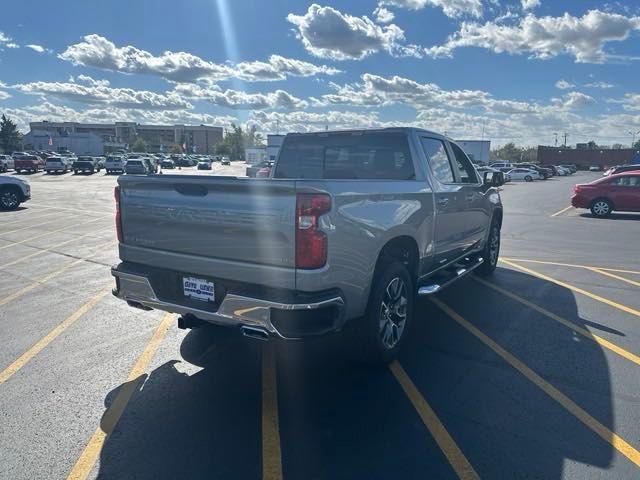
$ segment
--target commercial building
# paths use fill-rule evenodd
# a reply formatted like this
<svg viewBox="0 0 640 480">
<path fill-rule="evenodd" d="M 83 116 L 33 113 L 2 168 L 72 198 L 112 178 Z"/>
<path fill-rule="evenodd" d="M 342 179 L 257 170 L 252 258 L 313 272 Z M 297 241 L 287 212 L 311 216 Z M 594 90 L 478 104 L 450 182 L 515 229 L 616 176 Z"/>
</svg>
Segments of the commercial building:
<svg viewBox="0 0 640 480">
<path fill-rule="evenodd" d="M 267 159 L 267 151 L 266 147 L 255 147 L 253 148 L 245 148 L 245 162 L 249 164 L 256 164 Z"/>
<path fill-rule="evenodd" d="M 71 151 L 79 155 L 90 155 L 95 156 L 102 155 L 110 144 L 105 142 L 103 138 L 93 133 L 79 133 L 61 134 L 57 132 L 36 131 L 32 130 L 23 137 L 22 142 L 22 149 L 27 150 Z M 118 146 L 114 144 L 111 149 L 115 150 Z"/>
<path fill-rule="evenodd" d="M 490 158 L 490 140 L 455 140 L 455 141 L 469 157 L 474 163 L 487 164 Z"/>
<path fill-rule="evenodd" d="M 223 128 L 203 125 L 196 126 L 176 125 L 171 126 L 163 125 L 144 125 L 133 122 L 117 122 L 109 124 L 94 124 L 71 122 L 56 122 L 43 121 L 39 122 L 30 122 L 30 134 L 44 134 L 51 137 L 62 138 L 75 137 L 80 134 L 88 134 L 95 135 L 103 141 L 104 147 L 102 153 L 112 148 L 128 148 L 138 139 L 145 140 L 149 152 L 167 152 L 175 145 L 179 145 L 190 153 L 214 153 L 214 146 L 223 139 Z"/>
<path fill-rule="evenodd" d="M 275 161 L 284 139 L 285 135 L 275 134 L 268 134 L 267 137 L 267 158 L 271 161 Z"/>
<path fill-rule="evenodd" d="M 576 149 L 563 147 L 538 146 L 538 154 L 537 159 L 542 165 L 549 164 L 556 165 L 569 164 L 573 164 L 579 167 L 586 168 L 590 166 L 599 166 L 603 168 L 618 165 L 640 162 L 640 149 L 625 148 L 621 149 L 599 148 L 597 147 Z"/>
</svg>

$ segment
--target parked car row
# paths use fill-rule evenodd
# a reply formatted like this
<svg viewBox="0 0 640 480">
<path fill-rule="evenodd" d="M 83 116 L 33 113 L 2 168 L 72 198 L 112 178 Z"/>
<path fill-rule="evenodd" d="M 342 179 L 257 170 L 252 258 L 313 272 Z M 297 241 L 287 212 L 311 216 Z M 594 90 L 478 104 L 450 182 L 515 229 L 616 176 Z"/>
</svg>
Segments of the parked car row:
<svg viewBox="0 0 640 480">
<path fill-rule="evenodd" d="M 574 174 L 578 168 L 574 165 L 545 165 L 543 166 L 531 163 L 494 162 L 487 167 L 481 167 L 502 171 L 505 175 L 505 182 L 510 180 L 531 182 L 535 180 L 545 180 L 554 176 L 564 176 Z"/>
</svg>

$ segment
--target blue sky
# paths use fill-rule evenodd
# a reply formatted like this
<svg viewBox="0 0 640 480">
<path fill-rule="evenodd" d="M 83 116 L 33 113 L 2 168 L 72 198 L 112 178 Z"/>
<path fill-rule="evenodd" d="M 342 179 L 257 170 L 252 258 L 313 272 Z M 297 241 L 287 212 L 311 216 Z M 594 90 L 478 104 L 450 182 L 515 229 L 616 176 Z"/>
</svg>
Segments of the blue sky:
<svg viewBox="0 0 640 480">
<path fill-rule="evenodd" d="M 631 132 L 640 131 L 640 4 L 636 1 L 601 2 L 589 0 L 404 0 L 310 1 L 187 0 L 180 2 L 165 0 L 71 0 L 57 3 L 29 0 L 5 5 L 0 20 L 0 111 L 9 114 L 27 132 L 29 121 L 40 120 L 101 122 L 123 120 L 156 123 L 255 124 L 263 133 L 340 128 L 413 125 L 443 132 L 457 138 L 491 138 L 495 146 L 511 141 L 521 144 L 554 143 L 554 134 L 568 132 L 570 144 L 593 139 L 602 144 L 631 143 Z"/>
</svg>

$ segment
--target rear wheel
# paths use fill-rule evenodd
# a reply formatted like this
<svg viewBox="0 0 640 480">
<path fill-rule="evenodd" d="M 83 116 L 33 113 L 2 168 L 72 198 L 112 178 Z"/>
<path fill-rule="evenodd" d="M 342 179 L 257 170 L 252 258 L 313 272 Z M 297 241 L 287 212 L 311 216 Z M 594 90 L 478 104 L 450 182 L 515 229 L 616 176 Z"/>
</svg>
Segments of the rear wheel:
<svg viewBox="0 0 640 480">
<path fill-rule="evenodd" d="M 526 178 L 524 178 L 526 182 L 530 182 L 533 181 L 532 177 L 528 175 L 526 176 L 524 177 Z"/>
<path fill-rule="evenodd" d="M 21 200 L 21 194 L 19 190 L 14 187 L 11 186 L 0 189 L 0 208 L 4 210 L 13 210 L 17 208 L 20 204 Z"/>
<path fill-rule="evenodd" d="M 397 355 L 406 337 L 412 319 L 414 303 L 414 282 L 406 266 L 398 260 L 387 260 L 380 268 L 374 280 L 365 316 L 360 321 L 360 327 L 357 332 L 360 349 L 360 359 L 366 363 L 377 365 L 386 364 L 392 361 Z"/>
<path fill-rule="evenodd" d="M 481 276 L 489 276 L 495 271 L 499 256 L 501 231 L 500 226 L 498 221 L 494 220 L 492 223 L 488 239 L 482 254 L 484 262 L 475 270 Z"/>
<path fill-rule="evenodd" d="M 593 215 L 597 217 L 605 217 L 611 214 L 613 207 L 610 201 L 604 198 L 600 198 L 593 201 L 590 209 Z"/>
</svg>

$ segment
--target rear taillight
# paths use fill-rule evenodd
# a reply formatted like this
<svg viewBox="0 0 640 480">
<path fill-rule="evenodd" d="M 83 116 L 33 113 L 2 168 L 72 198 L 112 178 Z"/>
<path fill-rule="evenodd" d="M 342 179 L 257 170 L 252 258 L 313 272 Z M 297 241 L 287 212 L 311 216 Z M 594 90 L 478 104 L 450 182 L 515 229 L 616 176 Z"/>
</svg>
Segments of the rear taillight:
<svg viewBox="0 0 640 480">
<path fill-rule="evenodd" d="M 296 268 L 305 269 L 314 269 L 322 267 L 326 264 L 327 256 L 327 238 L 325 234 L 318 229 L 319 216 L 329 212 L 331 208 L 331 200 L 329 196 L 325 194 L 298 194 L 296 204 Z"/>
<path fill-rule="evenodd" d="M 120 202 L 120 187 L 115 185 L 114 190 L 114 198 L 116 205 L 116 213 L 115 218 L 117 238 L 120 243 L 123 243 L 122 223 L 121 219 Z"/>
</svg>

